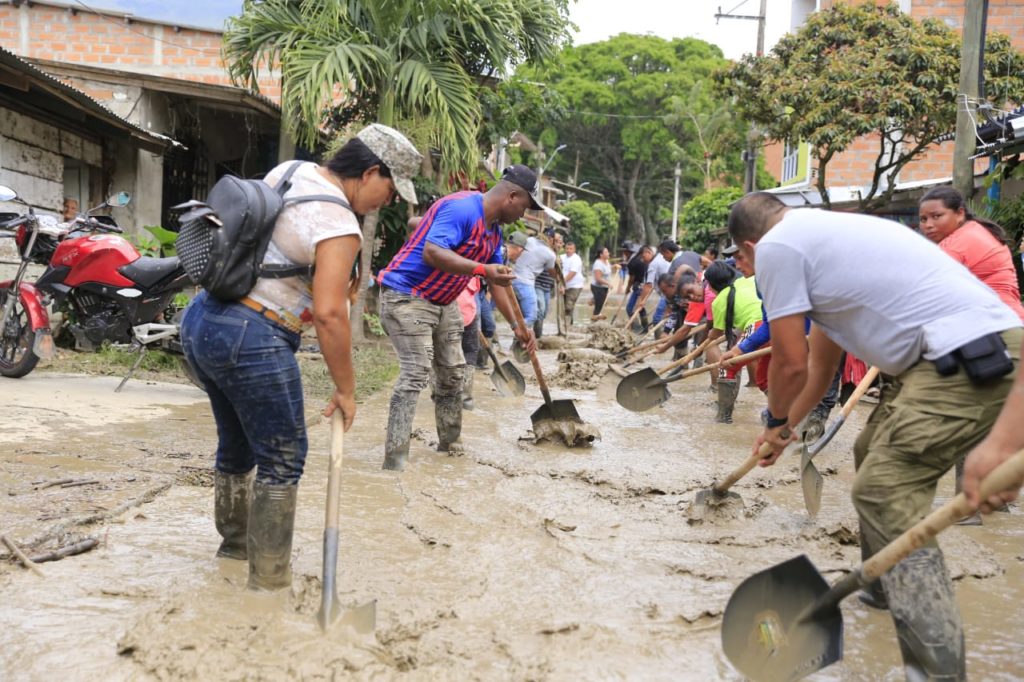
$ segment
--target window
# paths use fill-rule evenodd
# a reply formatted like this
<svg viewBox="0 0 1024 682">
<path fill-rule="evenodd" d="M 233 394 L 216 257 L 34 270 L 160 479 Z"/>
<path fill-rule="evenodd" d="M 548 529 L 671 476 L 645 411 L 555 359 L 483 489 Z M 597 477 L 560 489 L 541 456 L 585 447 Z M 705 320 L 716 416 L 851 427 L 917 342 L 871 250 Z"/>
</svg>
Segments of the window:
<svg viewBox="0 0 1024 682">
<path fill-rule="evenodd" d="M 799 155 L 800 145 L 787 140 L 784 144 L 783 151 L 782 173 L 781 180 L 783 184 L 796 178 L 799 166 Z"/>
</svg>

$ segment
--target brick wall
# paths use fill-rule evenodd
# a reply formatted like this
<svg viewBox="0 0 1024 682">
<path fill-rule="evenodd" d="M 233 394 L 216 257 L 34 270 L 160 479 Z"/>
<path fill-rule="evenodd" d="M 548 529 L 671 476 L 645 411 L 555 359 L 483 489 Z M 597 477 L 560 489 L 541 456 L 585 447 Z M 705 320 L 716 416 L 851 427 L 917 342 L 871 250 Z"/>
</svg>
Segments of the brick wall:
<svg viewBox="0 0 1024 682">
<path fill-rule="evenodd" d="M 828 184 L 832 186 L 865 186 L 870 184 L 875 160 L 879 147 L 877 136 L 860 138 L 843 153 L 836 156 L 830 163 L 827 170 Z M 905 167 L 899 175 L 899 182 L 910 182 L 949 177 L 952 173 L 954 142 L 950 141 L 932 147 Z M 990 0 L 986 27 L 989 32 L 1000 32 L 1010 36 L 1015 48 L 1024 51 L 1024 0 Z M 965 0 L 911 0 L 910 5 L 910 15 L 916 19 L 935 18 L 943 21 L 959 32 L 962 28 L 965 8 Z M 886 0 L 844 0 L 849 3 L 870 2 L 881 5 L 887 4 Z M 835 0 L 822 0 L 821 7 L 826 10 L 836 4 Z M 981 172 L 987 165 L 987 160 L 981 159 L 976 164 L 976 171 Z M 781 175 L 781 166 L 770 169 L 773 174 Z"/>
<path fill-rule="evenodd" d="M 222 34 L 216 31 L 187 28 L 176 29 L 172 26 L 135 19 L 128 23 L 123 18 L 38 4 L 15 6 L 3 3 L 0 7 L 0 45 L 24 57 L 84 64 L 214 84 L 232 85 L 220 56 Z M 279 101 L 280 91 L 278 80 L 272 73 L 260 78 L 260 92 L 275 101 Z M 110 93 L 90 93 L 101 100 L 110 99 Z"/>
</svg>

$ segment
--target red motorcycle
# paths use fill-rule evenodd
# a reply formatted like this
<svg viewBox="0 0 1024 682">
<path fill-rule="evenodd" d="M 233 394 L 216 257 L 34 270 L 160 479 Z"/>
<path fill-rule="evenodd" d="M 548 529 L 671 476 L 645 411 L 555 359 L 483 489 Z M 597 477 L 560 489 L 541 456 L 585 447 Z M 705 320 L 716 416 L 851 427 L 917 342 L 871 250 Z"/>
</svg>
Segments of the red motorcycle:
<svg viewBox="0 0 1024 682">
<path fill-rule="evenodd" d="M 102 209 L 127 205 L 131 197 L 123 191 L 64 225 L 51 216 L 37 215 L 30 206 L 27 213 L 0 224 L 0 235 L 15 238 L 21 262 L 13 279 L 0 283 L 0 376 L 21 377 L 32 371 L 40 359 L 52 357 L 54 347 L 48 310 L 59 311 L 79 350 L 96 350 L 103 344 L 129 345 L 139 353 L 135 363 L 116 390 L 120 390 L 139 365 L 146 350 L 153 346 L 181 355 L 178 327 L 171 305 L 176 294 L 192 284 L 177 258 L 153 258 L 141 256 L 134 246 L 118 234 L 124 232 L 110 217 L 90 215 Z M 25 280 L 26 269 L 33 263 L 48 266 L 34 284 Z M 0 185 L 0 201 L 17 201 L 17 193 Z M 189 378 L 196 382 L 194 374 L 181 357 Z"/>
</svg>

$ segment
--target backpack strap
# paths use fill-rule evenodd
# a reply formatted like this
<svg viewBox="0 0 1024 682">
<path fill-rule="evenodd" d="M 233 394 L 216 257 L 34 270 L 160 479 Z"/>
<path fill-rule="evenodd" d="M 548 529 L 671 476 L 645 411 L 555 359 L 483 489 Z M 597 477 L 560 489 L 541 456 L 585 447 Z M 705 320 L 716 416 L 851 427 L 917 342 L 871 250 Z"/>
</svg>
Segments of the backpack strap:
<svg viewBox="0 0 1024 682">
<path fill-rule="evenodd" d="M 282 177 L 274 187 L 274 188 L 282 198 L 286 192 L 291 188 L 291 183 L 290 179 L 301 165 L 306 162 L 300 160 L 296 160 L 291 163 Z"/>
<path fill-rule="evenodd" d="M 274 279 L 280 279 L 298 276 L 312 276 L 315 271 L 315 265 L 266 264 L 261 266 L 259 276 L 263 278 Z M 306 195 L 285 199 L 284 205 L 317 201 L 336 204 L 354 213 L 349 203 L 336 196 L 324 194 Z M 279 189 L 282 183 L 288 179 L 301 162 L 295 162 L 287 171 L 282 180 L 275 189 Z"/>
</svg>

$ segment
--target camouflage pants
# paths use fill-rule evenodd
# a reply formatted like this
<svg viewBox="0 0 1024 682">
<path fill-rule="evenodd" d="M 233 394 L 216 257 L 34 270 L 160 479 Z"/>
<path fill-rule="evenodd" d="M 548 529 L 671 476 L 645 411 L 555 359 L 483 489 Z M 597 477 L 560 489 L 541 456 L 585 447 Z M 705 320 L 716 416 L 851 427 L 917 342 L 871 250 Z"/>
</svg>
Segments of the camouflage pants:
<svg viewBox="0 0 1024 682">
<path fill-rule="evenodd" d="M 972 383 L 962 369 L 952 376 L 940 376 L 931 362 L 922 360 L 898 376 L 884 389 L 880 400 L 856 442 L 854 450 L 856 473 L 852 494 L 860 522 L 864 557 L 872 555 L 930 512 L 938 480 L 962 457 L 988 434 L 1007 397 L 1019 367 L 1021 342 L 1024 331 L 1015 329 L 1001 333 L 1015 364 L 1015 372 L 980 386 Z"/>
</svg>

